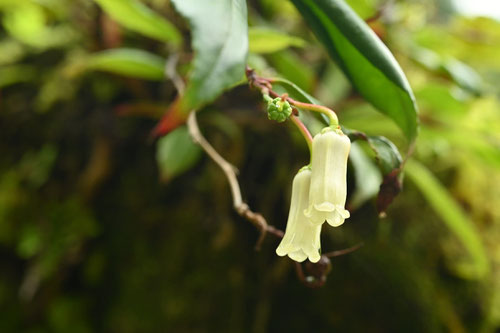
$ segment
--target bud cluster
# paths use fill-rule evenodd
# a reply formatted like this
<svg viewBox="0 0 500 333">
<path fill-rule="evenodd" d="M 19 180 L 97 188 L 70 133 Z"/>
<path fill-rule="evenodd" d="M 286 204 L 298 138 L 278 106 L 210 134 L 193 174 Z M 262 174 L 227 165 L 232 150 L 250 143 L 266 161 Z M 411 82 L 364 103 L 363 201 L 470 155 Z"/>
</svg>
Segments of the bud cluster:
<svg viewBox="0 0 500 333">
<path fill-rule="evenodd" d="M 292 112 L 292 108 L 289 103 L 289 102 L 279 97 L 273 99 L 267 95 L 264 95 L 264 97 L 267 102 L 267 111 L 269 120 L 274 120 L 278 122 L 283 122 L 290 116 Z"/>
</svg>

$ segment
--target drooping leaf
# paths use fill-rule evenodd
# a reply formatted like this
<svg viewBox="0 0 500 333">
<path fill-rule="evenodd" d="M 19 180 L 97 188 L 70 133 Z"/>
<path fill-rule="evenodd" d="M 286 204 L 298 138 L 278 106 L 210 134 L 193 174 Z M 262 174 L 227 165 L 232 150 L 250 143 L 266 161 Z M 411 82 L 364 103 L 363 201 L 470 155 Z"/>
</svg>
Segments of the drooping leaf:
<svg viewBox="0 0 500 333">
<path fill-rule="evenodd" d="M 186 126 L 181 126 L 176 129 L 157 141 L 157 152 L 156 157 L 162 180 L 167 181 L 177 176 L 190 169 L 198 161 L 201 156 L 201 149 L 192 140 Z"/>
<path fill-rule="evenodd" d="M 183 99 L 181 103 L 181 112 L 186 113 L 193 109 L 196 109 L 214 100 L 224 91 L 244 79 L 245 66 L 248 49 L 247 7 L 245 0 L 228 0 L 208 1 L 186 0 L 173 0 L 174 7 L 189 21 L 192 37 L 192 45 L 195 52 L 195 57 L 193 61 L 193 69 L 188 81 Z"/>
<path fill-rule="evenodd" d="M 125 27 L 131 30 L 157 40 L 171 43 L 175 45 L 180 44 L 182 38 L 178 30 L 171 23 L 139 1 L 135 0 L 95 0 L 103 9 L 107 13 L 116 21 Z"/>
<path fill-rule="evenodd" d="M 163 58 L 142 50 L 121 48 L 122 49 L 112 49 L 93 54 L 88 60 L 87 69 L 107 71 L 113 73 L 142 79 L 157 80 L 162 80 L 164 76 L 165 61 Z"/>
<path fill-rule="evenodd" d="M 373 151 L 381 169 L 381 170 L 385 176 L 387 174 L 395 169 L 399 169 L 402 163 L 402 159 L 398 149 L 391 141 L 386 138 L 382 136 L 369 136 L 362 132 L 353 130 L 343 127 L 342 126 L 342 131 L 347 135 L 348 135 L 351 141 L 362 140 L 367 141 L 370 147 Z"/>
<path fill-rule="evenodd" d="M 367 139 L 370 146 L 375 153 L 376 154 L 376 158 L 380 166 L 382 173 L 386 175 L 391 172 L 395 169 L 399 169 L 402 163 L 402 159 L 398 149 L 391 141 L 386 138 L 382 136 L 368 136 Z"/>
<path fill-rule="evenodd" d="M 377 210 L 379 214 L 384 215 L 385 211 L 402 189 L 401 169 L 402 163 L 402 159 L 398 149 L 390 140 L 382 136 L 369 136 L 362 132 L 351 130 L 342 126 L 343 132 L 348 135 L 351 141 L 362 140 L 366 141 L 371 149 L 374 153 L 380 169 L 383 175 L 383 179 L 380 185 L 379 193 L 377 199 Z"/>
<path fill-rule="evenodd" d="M 248 32 L 249 36 L 249 48 L 250 52 L 259 53 L 271 53 L 279 51 L 285 49 L 289 47 L 303 47 L 306 42 L 302 39 L 297 37 L 291 36 L 281 32 L 274 30 L 266 28 L 256 27 L 251 27 Z"/>
<path fill-rule="evenodd" d="M 406 174 L 419 189 L 430 205 L 454 235 L 458 238 L 470 255 L 471 259 L 471 263 L 463 262 L 456 266 L 457 273 L 464 277 L 474 279 L 479 279 L 489 272 L 489 264 L 485 249 L 480 236 L 474 224 L 468 217 L 446 189 L 424 165 L 412 160 L 408 160 L 406 167 Z"/>
<path fill-rule="evenodd" d="M 380 111 L 387 115 L 398 125 L 409 140 L 413 140 L 417 134 L 417 109 L 412 91 L 405 76 L 396 60 L 388 49 L 368 26 L 353 11 L 343 0 L 291 0 L 295 5 L 319 40 L 326 48 L 331 56 L 338 64 L 351 81 L 354 87 L 371 103 Z"/>
</svg>

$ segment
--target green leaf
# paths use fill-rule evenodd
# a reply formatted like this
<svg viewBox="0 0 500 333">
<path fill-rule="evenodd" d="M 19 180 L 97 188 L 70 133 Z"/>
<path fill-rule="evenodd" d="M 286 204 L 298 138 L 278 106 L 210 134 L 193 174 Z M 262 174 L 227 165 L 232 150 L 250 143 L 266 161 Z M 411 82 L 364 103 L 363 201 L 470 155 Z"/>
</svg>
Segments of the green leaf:
<svg viewBox="0 0 500 333">
<path fill-rule="evenodd" d="M 347 128 L 342 126 L 342 131 L 347 135 L 351 141 L 362 140 L 367 141 L 370 147 L 375 154 L 375 157 L 378 163 L 383 174 L 386 175 L 393 171 L 395 169 L 399 169 L 402 163 L 402 158 L 397 147 L 388 139 L 382 136 L 369 136 L 362 132 L 353 130 Z"/>
<path fill-rule="evenodd" d="M 0 88 L 3 88 L 7 86 L 19 83 L 26 82 L 36 79 L 36 71 L 34 67 L 25 65 L 10 65 L 12 66 L 7 66 L 0 68 Z"/>
<path fill-rule="evenodd" d="M 156 80 L 164 80 L 164 74 L 165 60 L 160 57 L 142 50 L 121 48 L 123 49 L 112 49 L 93 54 L 88 60 L 86 69 L 100 70 L 122 75 L 143 79 Z"/>
<path fill-rule="evenodd" d="M 186 87 L 186 91 L 181 104 L 183 113 L 200 107 L 214 100 L 224 91 L 244 79 L 245 67 L 248 50 L 247 6 L 245 0 L 227 0 L 209 1 L 187 0 L 173 0 L 174 7 L 190 22 L 192 38 L 192 45 L 195 52 L 195 57 L 193 61 L 193 69 Z"/>
<path fill-rule="evenodd" d="M 362 140 L 367 141 L 369 146 L 373 151 L 383 176 L 383 180 L 380 186 L 376 204 L 377 210 L 382 216 L 385 215 L 385 211 L 402 189 L 401 173 L 402 159 L 398 149 L 390 140 L 382 136 L 369 136 L 362 132 L 351 130 L 342 126 L 342 130 L 350 139 L 353 142 L 359 139 Z"/>
<path fill-rule="evenodd" d="M 409 160 L 406 165 L 406 174 L 415 184 L 427 200 L 429 204 L 450 230 L 460 241 L 471 256 L 472 264 L 468 264 L 463 262 L 455 267 L 458 273 L 463 277 L 474 279 L 479 279 L 485 276 L 489 270 L 489 265 L 487 256 L 480 236 L 474 224 L 468 217 L 446 189 L 432 173 L 423 165 L 413 160 Z"/>
<path fill-rule="evenodd" d="M 417 134 L 417 110 L 413 94 L 408 82 L 398 63 L 388 49 L 368 26 L 354 13 L 350 7 L 341 0 L 291 0 L 298 9 L 319 40 L 327 49 L 330 55 L 338 64 L 359 92 L 380 111 L 388 116 L 398 125 L 409 140 L 414 140 Z"/>
<path fill-rule="evenodd" d="M 320 104 L 320 102 L 312 96 L 303 90 L 298 86 L 292 82 L 288 80 L 280 78 L 273 78 L 272 81 L 273 87 L 277 86 L 285 89 L 288 94 L 293 98 L 299 101 L 314 104 Z"/>
<path fill-rule="evenodd" d="M 384 175 L 388 174 L 394 170 L 400 168 L 402 163 L 402 159 L 398 149 L 390 140 L 382 136 L 368 136 L 367 138 L 370 146 L 376 155 L 376 159 L 380 166 L 381 170 Z"/>
<path fill-rule="evenodd" d="M 194 166 L 201 156 L 201 148 L 193 142 L 186 126 L 181 126 L 176 129 L 165 136 L 158 140 L 156 157 L 162 180 L 167 181 L 181 174 Z"/>
<path fill-rule="evenodd" d="M 296 37 L 287 35 L 287 34 L 278 31 L 260 27 L 253 27 L 248 30 L 249 40 L 249 48 L 250 52 L 259 53 L 271 53 L 275 52 L 280 51 L 289 47 L 303 47 L 306 43 L 303 39 Z"/>
<path fill-rule="evenodd" d="M 135 0 L 95 0 L 103 9 L 107 13 L 115 20 L 126 28 L 141 34 L 160 41 L 169 42 L 175 45 L 179 45 L 182 40 L 181 34 L 179 32 L 171 23 L 140 2 Z"/>
</svg>

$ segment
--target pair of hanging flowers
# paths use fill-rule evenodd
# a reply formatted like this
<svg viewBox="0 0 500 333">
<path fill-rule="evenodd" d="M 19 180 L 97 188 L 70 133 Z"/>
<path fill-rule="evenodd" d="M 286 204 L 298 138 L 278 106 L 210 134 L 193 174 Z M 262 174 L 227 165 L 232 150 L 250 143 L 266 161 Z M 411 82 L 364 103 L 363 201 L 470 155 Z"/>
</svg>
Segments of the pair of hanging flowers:
<svg viewBox="0 0 500 333">
<path fill-rule="evenodd" d="M 346 177 L 347 169 L 347 161 L 351 144 L 349 138 L 341 131 L 335 114 L 330 110 L 330 126 L 325 128 L 313 138 L 311 150 L 311 164 L 300 169 L 293 179 L 291 201 L 287 224 L 284 237 L 275 252 L 280 256 L 287 255 L 296 262 L 301 262 L 308 258 L 311 262 L 315 263 L 319 261 L 321 256 L 320 233 L 324 221 L 334 227 L 339 227 L 351 215 L 345 208 L 347 189 Z M 265 98 L 268 103 L 268 114 L 271 119 L 282 121 L 290 115 L 291 109 L 287 102 L 280 101 L 276 99 Z M 283 110 L 284 114 L 277 112 L 275 104 L 280 103 L 278 110 Z"/>
</svg>

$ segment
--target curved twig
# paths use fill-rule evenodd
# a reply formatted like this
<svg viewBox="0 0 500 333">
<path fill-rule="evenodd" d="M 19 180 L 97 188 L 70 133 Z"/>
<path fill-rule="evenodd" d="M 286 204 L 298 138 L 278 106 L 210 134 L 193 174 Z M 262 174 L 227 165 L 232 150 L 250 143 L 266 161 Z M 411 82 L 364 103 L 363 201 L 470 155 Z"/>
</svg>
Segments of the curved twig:
<svg viewBox="0 0 500 333">
<path fill-rule="evenodd" d="M 223 171 L 228 180 L 232 195 L 234 208 L 238 214 L 246 219 L 254 225 L 261 233 L 256 245 L 258 251 L 267 233 L 269 233 L 279 238 L 283 238 L 284 232 L 268 224 L 265 218 L 260 213 L 254 212 L 248 206 L 242 199 L 240 187 L 236 175 L 237 169 L 223 158 L 210 144 L 203 136 L 198 126 L 196 118 L 196 111 L 191 111 L 188 117 L 187 124 L 189 132 L 194 142 L 198 144 Z"/>
</svg>

